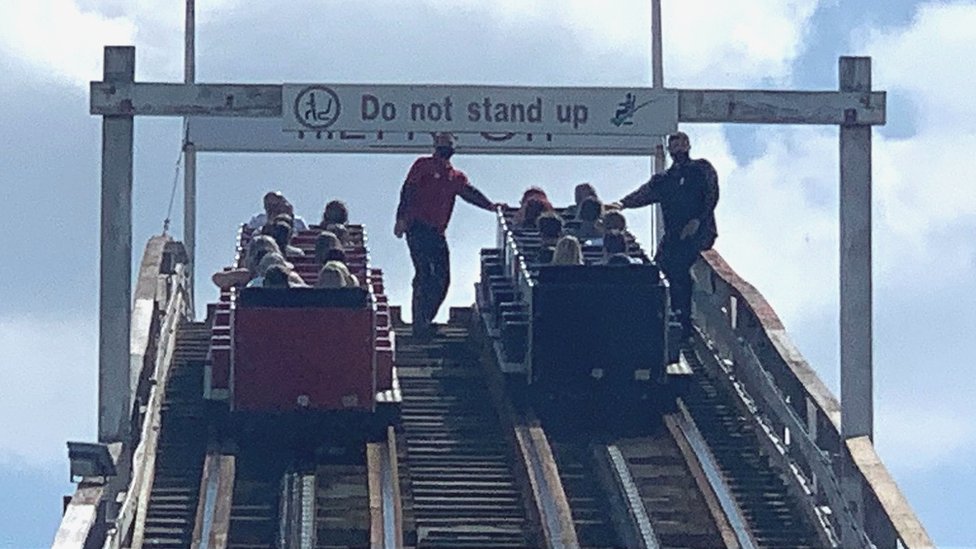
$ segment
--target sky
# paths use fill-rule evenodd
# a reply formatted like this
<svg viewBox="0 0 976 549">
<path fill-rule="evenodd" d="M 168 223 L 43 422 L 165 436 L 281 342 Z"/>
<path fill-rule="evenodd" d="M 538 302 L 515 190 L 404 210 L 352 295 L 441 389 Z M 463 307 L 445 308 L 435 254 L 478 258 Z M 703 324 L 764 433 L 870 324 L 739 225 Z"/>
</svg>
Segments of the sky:
<svg viewBox="0 0 976 549">
<path fill-rule="evenodd" d="M 944 547 L 976 547 L 976 405 L 972 357 L 962 347 L 976 330 L 976 190 L 966 168 L 976 144 L 976 71 L 966 62 L 976 49 L 976 1 L 899 0 L 663 0 L 665 86 L 699 88 L 836 89 L 838 55 L 872 55 L 874 88 L 888 91 L 888 125 L 873 131 L 875 446 L 935 542 Z M 65 440 L 94 440 L 96 417 L 100 121 L 88 114 L 87 82 L 100 79 L 103 45 L 135 44 L 137 81 L 182 81 L 182 3 L 169 0 L 0 0 L 0 187 L 3 232 L 29 231 L 29 238 L 6 242 L 7 260 L 0 263 L 0 491 L 0 548 L 47 547 L 58 524 L 62 494 L 70 493 Z M 635 86 L 650 83 L 650 7 L 642 0 L 416 0 L 248 2 L 241 0 L 198 0 L 197 79 L 202 82 L 452 83 L 569 86 Z M 713 161 L 722 181 L 717 250 L 770 300 L 809 362 L 838 395 L 838 130 L 831 127 L 686 125 L 696 155 Z M 232 260 L 235 227 L 259 209 L 262 192 L 280 188 L 306 218 L 317 218 L 325 201 L 341 197 L 370 232 L 371 256 L 384 269 L 393 302 L 408 303 L 410 270 L 405 244 L 391 236 L 397 193 L 412 156 L 207 154 L 198 160 L 198 302 L 217 298 L 206 276 Z M 460 153 L 453 162 L 492 199 L 514 203 L 527 185 L 541 185 L 556 202 L 569 202 L 574 184 L 591 180 L 605 199 L 616 200 L 648 178 L 648 158 L 466 157 Z M 149 237 L 160 232 L 167 213 L 181 141 L 179 120 L 147 118 L 136 121 L 134 262 Z M 491 216 L 460 203 L 449 231 L 454 282 L 447 301 L 459 307 L 472 303 L 478 249 L 492 244 Z M 648 235 L 649 215 L 632 211 L 628 221 L 637 235 Z M 171 231 L 179 236 L 182 195 L 177 191 Z"/>
</svg>

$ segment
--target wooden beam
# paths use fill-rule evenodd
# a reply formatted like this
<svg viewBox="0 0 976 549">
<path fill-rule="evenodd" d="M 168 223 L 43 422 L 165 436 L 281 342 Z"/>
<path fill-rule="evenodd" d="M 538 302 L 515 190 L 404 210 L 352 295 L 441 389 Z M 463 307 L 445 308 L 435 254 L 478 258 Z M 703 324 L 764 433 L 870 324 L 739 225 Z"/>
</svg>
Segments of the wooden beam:
<svg viewBox="0 0 976 549">
<path fill-rule="evenodd" d="M 749 90 L 677 90 L 679 98 L 679 123 L 759 123 L 837 125 L 880 125 L 885 123 L 886 92 L 870 92 Z M 187 116 L 282 117 L 282 86 L 261 84 L 202 84 L 140 83 L 121 85 L 110 82 L 91 82 L 91 114 L 104 115 Z"/>
<path fill-rule="evenodd" d="M 51 549 L 83 549 L 91 544 L 93 539 L 97 538 L 96 527 L 99 511 L 105 489 L 104 485 L 100 484 L 83 485 L 79 486 L 66 509 Z"/>
<path fill-rule="evenodd" d="M 886 92 L 793 91 L 753 90 L 679 90 L 679 123 L 809 124 L 816 125 L 884 125 L 886 117 Z"/>
<path fill-rule="evenodd" d="M 865 491 L 876 498 L 876 502 L 865 499 L 862 504 L 868 514 L 879 515 L 889 519 L 898 539 L 905 548 L 929 548 L 935 546 L 925 529 L 877 454 L 870 438 L 866 436 L 848 438 L 845 442 L 851 459 L 862 480 L 870 489 Z"/>
<path fill-rule="evenodd" d="M 107 82 L 93 82 L 90 87 L 91 114 L 106 115 L 188 116 L 197 115 L 220 116 L 281 117 L 281 85 L 139 83 L 124 85 Z"/>
<path fill-rule="evenodd" d="M 130 319 L 131 293 L 133 152 L 133 117 L 122 114 L 104 117 L 102 121 L 101 200 L 99 303 L 99 343 L 98 428 L 99 442 L 113 442 L 128 441 L 129 436 L 131 407 L 130 392 Z M 131 47 L 110 47 L 104 51 L 104 77 L 109 86 L 130 86 L 134 76 L 135 50 Z"/>
</svg>

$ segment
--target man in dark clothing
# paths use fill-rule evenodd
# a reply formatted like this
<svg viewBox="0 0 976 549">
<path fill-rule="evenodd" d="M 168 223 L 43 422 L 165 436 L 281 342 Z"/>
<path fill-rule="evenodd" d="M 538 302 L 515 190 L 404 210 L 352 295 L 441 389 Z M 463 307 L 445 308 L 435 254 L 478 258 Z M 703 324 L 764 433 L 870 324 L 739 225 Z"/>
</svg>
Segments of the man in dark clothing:
<svg viewBox="0 0 976 549">
<path fill-rule="evenodd" d="M 414 269 L 412 309 L 414 335 L 427 336 L 433 333 L 431 324 L 446 296 L 450 281 L 449 252 L 445 236 L 457 196 L 480 208 L 490 211 L 497 209 L 501 204 L 492 203 L 483 193 L 471 185 L 464 173 L 453 168 L 449 160 L 454 152 L 453 137 L 445 132 L 434 136 L 435 150 L 433 156 L 418 158 L 411 168 L 402 187 L 394 233 L 399 238 L 406 234 Z"/>
<path fill-rule="evenodd" d="M 706 159 L 690 159 L 690 140 L 684 132 L 678 132 L 668 137 L 668 150 L 673 162 L 671 167 L 663 173 L 655 174 L 649 181 L 620 201 L 621 208 L 636 208 L 659 202 L 663 216 L 664 232 L 655 260 L 671 284 L 671 309 L 681 323 L 684 338 L 690 337 L 692 328 L 691 308 L 693 283 L 690 271 L 700 252 L 711 248 L 718 237 L 714 213 L 719 197 L 718 177 L 716 171 Z"/>
</svg>

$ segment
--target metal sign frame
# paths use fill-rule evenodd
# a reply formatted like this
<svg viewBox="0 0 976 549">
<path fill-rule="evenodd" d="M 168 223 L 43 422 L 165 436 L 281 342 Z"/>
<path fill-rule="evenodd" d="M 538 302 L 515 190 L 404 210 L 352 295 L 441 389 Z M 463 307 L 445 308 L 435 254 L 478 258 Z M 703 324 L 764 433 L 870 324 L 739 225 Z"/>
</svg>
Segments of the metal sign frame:
<svg viewBox="0 0 976 549">
<path fill-rule="evenodd" d="M 873 435 L 872 385 L 871 152 L 872 126 L 886 123 L 886 92 L 871 90 L 871 61 L 869 57 L 841 57 L 839 61 L 840 90 L 836 91 L 700 90 L 686 89 L 671 90 L 677 95 L 678 123 L 722 123 L 835 125 L 840 127 L 840 257 L 841 399 L 845 404 L 843 426 L 845 437 Z M 128 340 L 131 299 L 133 119 L 137 116 L 217 117 L 237 119 L 282 117 L 282 85 L 257 84 L 181 84 L 134 81 L 135 47 L 106 47 L 103 81 L 91 83 L 91 114 L 103 116 L 99 365 L 100 379 L 99 433 L 101 442 L 126 438 L 128 382 Z M 196 148 L 189 142 L 186 149 L 195 156 Z"/>
</svg>

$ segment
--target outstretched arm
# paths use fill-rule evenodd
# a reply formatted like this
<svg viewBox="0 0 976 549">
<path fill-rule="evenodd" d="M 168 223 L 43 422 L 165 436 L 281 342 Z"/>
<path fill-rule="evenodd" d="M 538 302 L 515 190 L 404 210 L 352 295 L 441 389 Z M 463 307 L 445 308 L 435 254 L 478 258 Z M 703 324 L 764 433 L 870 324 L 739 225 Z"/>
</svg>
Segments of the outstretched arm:
<svg viewBox="0 0 976 549">
<path fill-rule="evenodd" d="M 483 193 L 472 185 L 468 184 L 461 188 L 458 194 L 463 200 L 475 206 L 485 210 L 492 211 L 496 208 L 496 204 L 491 202 Z"/>
<path fill-rule="evenodd" d="M 623 198 L 620 202 L 621 208 L 636 208 L 646 206 L 661 201 L 660 188 L 660 183 L 663 178 L 663 174 L 655 174 L 649 181 Z"/>
</svg>

